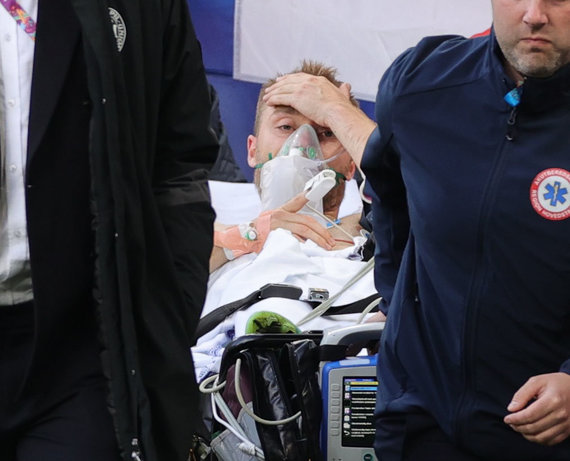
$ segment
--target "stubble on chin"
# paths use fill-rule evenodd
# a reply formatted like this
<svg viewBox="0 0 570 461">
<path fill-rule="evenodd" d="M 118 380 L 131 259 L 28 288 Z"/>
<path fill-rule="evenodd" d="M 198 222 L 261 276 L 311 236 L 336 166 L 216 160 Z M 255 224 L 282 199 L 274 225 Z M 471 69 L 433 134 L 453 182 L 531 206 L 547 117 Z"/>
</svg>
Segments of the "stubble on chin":
<svg viewBox="0 0 570 461">
<path fill-rule="evenodd" d="M 562 58 L 560 53 L 555 51 L 549 52 L 543 49 L 535 48 L 523 49 L 523 44 L 519 43 L 513 46 L 508 46 L 502 47 L 505 58 L 515 70 L 524 76 L 538 78 L 545 78 L 550 76 L 556 72 L 562 65 Z"/>
<path fill-rule="evenodd" d="M 261 168 L 257 168 L 255 169 L 254 170 L 254 175 L 253 177 L 254 183 L 259 194 L 261 194 L 260 182 Z"/>
<path fill-rule="evenodd" d="M 337 214 L 341 203 L 344 197 L 345 189 L 345 185 L 344 180 L 342 183 L 334 187 L 323 198 L 323 211 L 326 215 L 328 211 L 334 213 L 332 214 Z"/>
</svg>

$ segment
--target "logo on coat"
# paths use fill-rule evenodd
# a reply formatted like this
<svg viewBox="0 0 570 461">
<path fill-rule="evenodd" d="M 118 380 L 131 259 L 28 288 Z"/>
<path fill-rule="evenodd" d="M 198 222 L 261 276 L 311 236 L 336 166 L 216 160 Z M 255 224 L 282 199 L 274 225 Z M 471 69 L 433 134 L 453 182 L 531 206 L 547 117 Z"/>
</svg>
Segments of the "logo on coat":
<svg viewBox="0 0 570 461">
<path fill-rule="evenodd" d="M 119 12 L 113 8 L 109 7 L 108 9 L 112 25 L 113 32 L 117 43 L 117 48 L 120 53 L 124 46 L 126 39 L 127 32 L 125 22 Z"/>
<path fill-rule="evenodd" d="M 558 168 L 549 168 L 539 173 L 532 182 L 530 190 L 530 198 L 532 206 L 539 215 L 547 219 L 556 221 L 566 219 L 570 217 L 570 172 L 564 169 Z"/>
</svg>

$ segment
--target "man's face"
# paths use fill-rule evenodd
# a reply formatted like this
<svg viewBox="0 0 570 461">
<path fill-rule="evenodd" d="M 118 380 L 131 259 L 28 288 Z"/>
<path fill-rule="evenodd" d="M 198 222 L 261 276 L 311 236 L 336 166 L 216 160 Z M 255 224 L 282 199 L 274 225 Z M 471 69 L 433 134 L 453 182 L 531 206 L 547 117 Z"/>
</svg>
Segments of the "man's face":
<svg viewBox="0 0 570 461">
<path fill-rule="evenodd" d="M 343 153 L 326 165 L 350 179 L 354 175 L 355 166 L 350 157 L 346 152 L 334 134 L 327 128 L 316 125 L 309 119 L 290 107 L 282 106 L 264 106 L 259 123 L 257 136 L 249 135 L 248 140 L 248 164 L 253 168 L 268 161 L 271 153 L 273 159 L 279 152 L 286 139 L 303 124 L 310 124 L 317 133 L 322 153 L 325 159 L 331 158 L 337 154 Z M 255 169 L 254 177 L 255 182 L 259 187 L 259 169 Z"/>
<path fill-rule="evenodd" d="M 522 76 L 541 77 L 548 77 L 561 67 L 570 61 L 570 0 L 492 0 L 493 12 L 493 23 L 497 39 L 509 66 Z"/>
</svg>

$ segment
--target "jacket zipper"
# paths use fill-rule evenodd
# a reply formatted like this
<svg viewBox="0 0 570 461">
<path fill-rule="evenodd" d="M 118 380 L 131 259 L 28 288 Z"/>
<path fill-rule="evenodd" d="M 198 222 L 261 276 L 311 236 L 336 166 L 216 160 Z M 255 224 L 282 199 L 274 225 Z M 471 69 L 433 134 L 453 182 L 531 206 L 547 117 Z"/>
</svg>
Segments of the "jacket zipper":
<svg viewBox="0 0 570 461">
<path fill-rule="evenodd" d="M 514 141 L 516 136 L 516 118 L 518 113 L 517 110 L 517 106 L 513 106 L 509 118 L 507 122 L 507 128 L 506 139 L 509 141 Z"/>
<path fill-rule="evenodd" d="M 497 152 L 497 157 L 493 165 L 493 172 L 484 193 L 484 198 L 481 203 L 481 210 L 476 243 L 477 255 L 466 302 L 466 309 L 463 327 L 463 340 L 462 391 L 456 408 L 454 412 L 454 432 L 457 436 L 462 432 L 459 423 L 459 416 L 466 403 L 469 383 L 469 390 L 474 382 L 473 373 L 469 371 L 468 367 L 474 360 L 474 348 L 473 343 L 477 326 L 475 322 L 475 311 L 479 304 L 480 292 L 486 269 L 483 263 L 482 253 L 487 224 L 490 218 L 490 204 L 495 196 L 495 192 L 499 183 L 499 178 L 503 172 L 506 155 L 507 144 L 515 140 L 516 130 L 517 106 L 511 110 L 507 123 L 507 131 Z"/>
</svg>

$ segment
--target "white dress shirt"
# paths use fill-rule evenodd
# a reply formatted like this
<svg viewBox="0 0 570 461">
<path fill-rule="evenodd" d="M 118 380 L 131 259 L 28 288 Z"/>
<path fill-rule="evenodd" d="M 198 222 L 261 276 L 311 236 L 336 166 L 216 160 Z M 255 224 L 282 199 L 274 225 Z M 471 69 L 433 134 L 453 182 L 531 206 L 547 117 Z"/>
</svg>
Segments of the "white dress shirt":
<svg viewBox="0 0 570 461">
<path fill-rule="evenodd" d="M 6 206 L 2 212 L 0 224 L 0 305 L 9 305 L 21 303 L 33 299 L 31 280 L 25 202 L 25 190 L 24 179 L 26 164 L 29 112 L 34 50 L 34 42 L 9 14 L 4 7 L 0 5 L 0 132 L 3 161 L 1 176 L 0 198 Z M 37 20 L 37 0 L 19 0 L 19 3 L 32 19 Z"/>
</svg>

